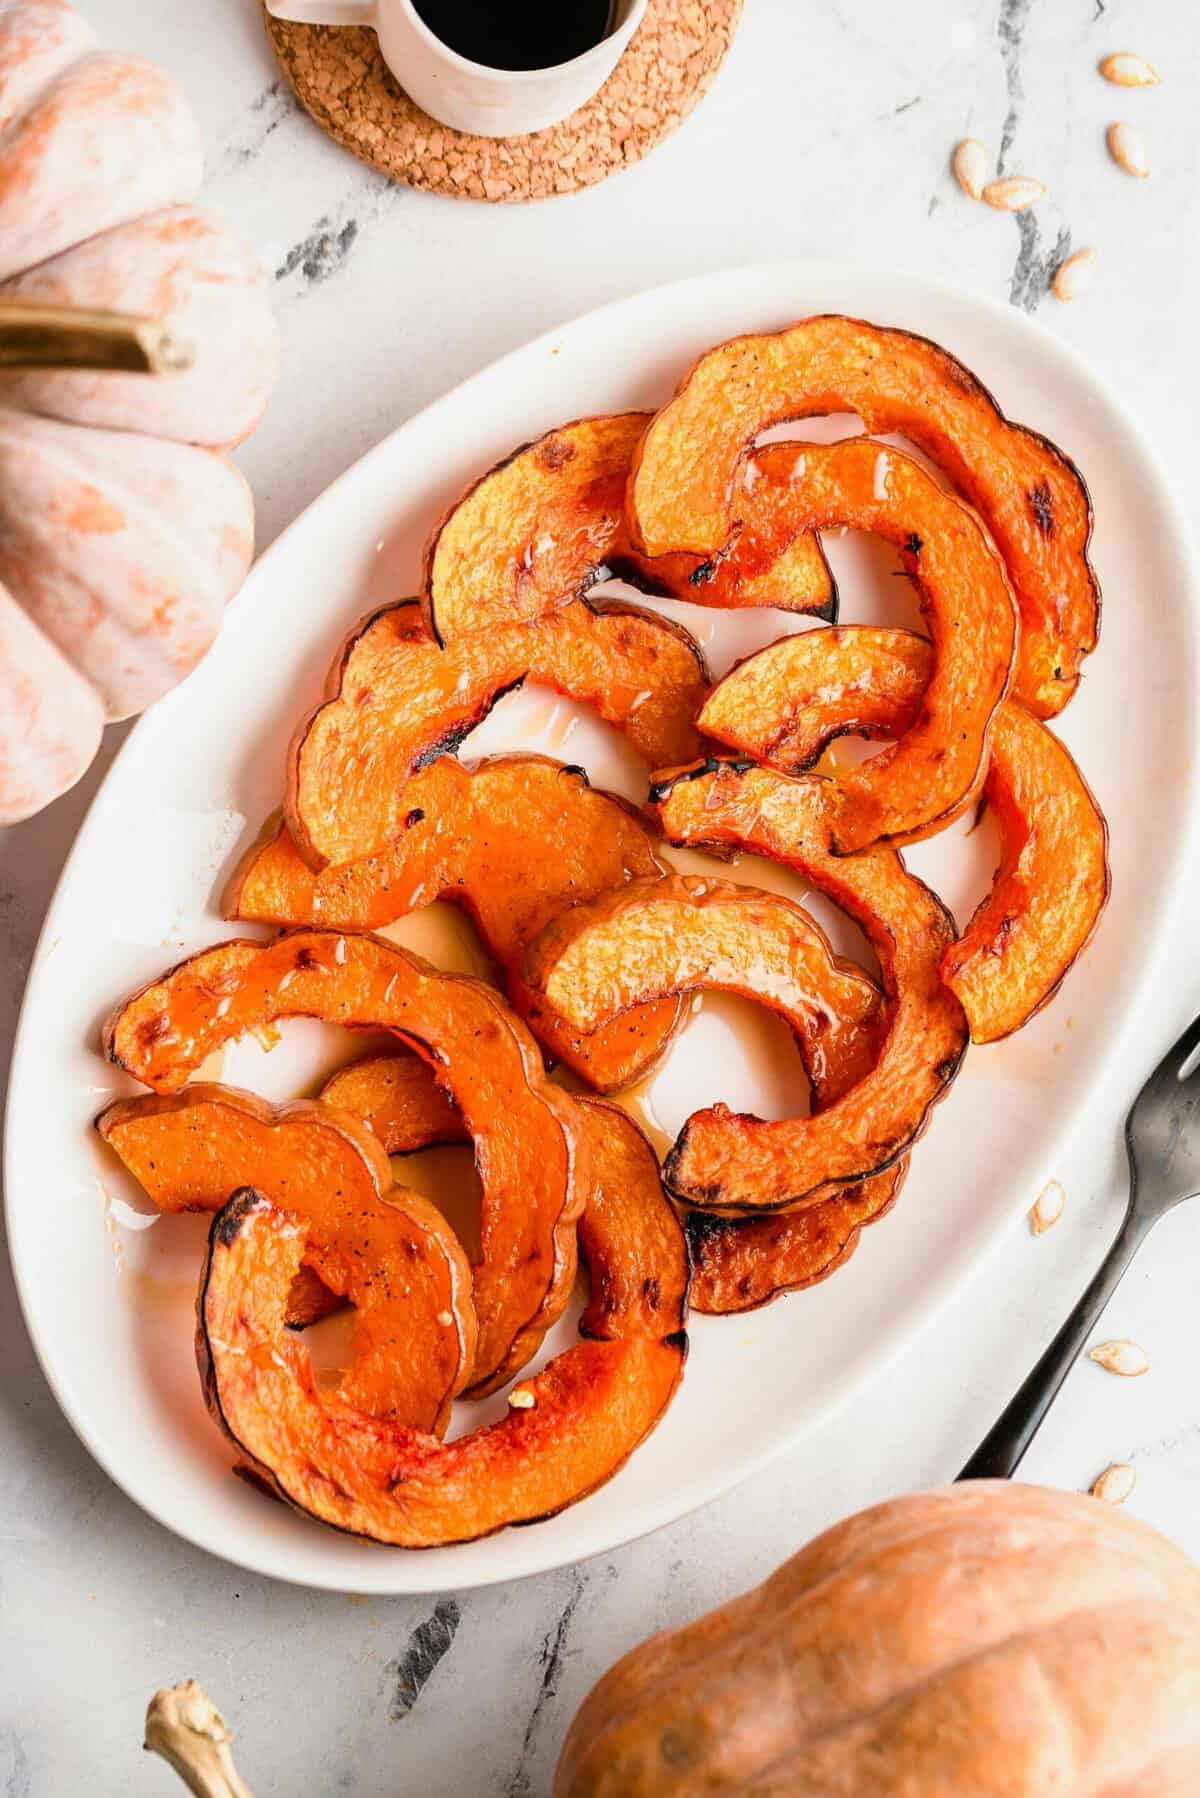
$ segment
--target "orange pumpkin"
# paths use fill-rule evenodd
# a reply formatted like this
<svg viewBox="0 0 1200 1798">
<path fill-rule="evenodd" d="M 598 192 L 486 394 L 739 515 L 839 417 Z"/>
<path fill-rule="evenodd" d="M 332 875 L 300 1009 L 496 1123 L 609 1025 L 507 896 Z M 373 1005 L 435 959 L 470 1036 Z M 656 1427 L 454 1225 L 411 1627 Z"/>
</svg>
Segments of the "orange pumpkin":
<svg viewBox="0 0 1200 1798">
<path fill-rule="evenodd" d="M 1000 1482 L 972 1482 L 891 1501 L 859 1514 L 818 1537 L 756 1590 L 680 1630 L 659 1635 L 627 1655 L 599 1681 L 573 1721 L 558 1765 L 553 1798 L 665 1798 L 707 1792 L 778 1798 L 1152 1798 L 1193 1798 L 1200 1789 L 1200 1569 L 1149 1526 L 1089 1497 Z"/>
<path fill-rule="evenodd" d="M 230 461 L 198 446 L 230 446 L 255 428 L 277 374 L 277 336 L 258 259 L 220 223 L 192 206 L 203 173 L 199 129 L 176 82 L 151 62 L 99 49 L 92 28 L 62 0 L 5 0 L 0 7 L 0 338 L 7 303 L 95 308 L 170 319 L 195 350 L 192 367 L 156 376 L 75 368 L 14 369 L 0 373 L 0 824 L 12 824 L 42 808 L 76 781 L 93 759 L 105 721 L 138 712 L 178 682 L 207 650 L 253 555 L 253 506 L 245 483 Z"/>
</svg>

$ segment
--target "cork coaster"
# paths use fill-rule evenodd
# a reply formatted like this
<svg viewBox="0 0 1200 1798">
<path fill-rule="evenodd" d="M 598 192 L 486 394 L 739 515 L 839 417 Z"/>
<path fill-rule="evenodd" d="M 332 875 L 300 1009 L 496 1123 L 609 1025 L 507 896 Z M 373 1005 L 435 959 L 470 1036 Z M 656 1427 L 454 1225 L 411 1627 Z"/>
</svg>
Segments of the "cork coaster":
<svg viewBox="0 0 1200 1798">
<path fill-rule="evenodd" d="M 531 200 L 576 191 L 640 160 L 687 116 L 706 92 L 730 46 L 743 0 L 649 0 L 646 17 L 610 78 L 593 99 L 557 126 L 520 137 L 493 139 L 462 133 L 438 124 L 407 97 L 384 64 L 375 33 L 368 28 L 301 25 L 263 16 L 280 64 L 297 97 L 316 122 L 340 144 L 396 181 L 446 196 L 499 202 Z"/>
</svg>

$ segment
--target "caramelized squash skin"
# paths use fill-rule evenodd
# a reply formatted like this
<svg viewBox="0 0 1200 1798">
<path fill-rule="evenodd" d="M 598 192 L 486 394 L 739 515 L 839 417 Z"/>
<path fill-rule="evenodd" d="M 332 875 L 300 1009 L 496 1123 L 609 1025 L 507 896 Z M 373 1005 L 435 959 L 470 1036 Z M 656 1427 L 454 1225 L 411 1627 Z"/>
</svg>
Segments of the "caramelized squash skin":
<svg viewBox="0 0 1200 1798">
<path fill-rule="evenodd" d="M 678 1385 L 687 1351 L 683 1331 L 659 1338 L 638 1334 L 580 1344 L 559 1355 L 521 1388 L 531 1404 L 511 1408 L 501 1421 L 449 1443 L 324 1399 L 316 1387 L 306 1348 L 283 1324 L 287 1292 L 305 1251 L 306 1225 L 250 1189 L 244 1189 L 214 1218 L 198 1301 L 197 1358 L 208 1407 L 235 1447 L 240 1466 L 260 1485 L 318 1521 L 376 1541 L 406 1547 L 429 1547 L 475 1539 L 514 1523 L 529 1523 L 554 1514 L 609 1480 L 659 1420 Z"/>
<path fill-rule="evenodd" d="M 650 820 L 614 795 L 591 788 L 583 771 L 539 756 L 492 757 L 470 771 L 451 757 L 441 758 L 409 781 L 407 829 L 382 853 L 314 874 L 301 858 L 284 826 L 270 824 L 235 875 L 223 901 L 226 917 L 291 925 L 316 924 L 358 930 L 379 928 L 439 898 L 461 905 L 473 919 L 489 956 L 501 969 L 510 1002 L 552 1056 L 600 1091 L 616 1089 L 642 1077 L 664 1052 L 682 1019 L 678 1001 L 665 1000 L 637 1008 L 591 1034 L 573 1029 L 522 977 L 526 946 L 561 910 L 629 880 L 665 872 Z"/>
<path fill-rule="evenodd" d="M 680 551 L 711 557 L 727 543 L 739 516 L 737 470 L 756 436 L 771 424 L 845 411 L 858 413 L 870 433 L 904 433 L 942 469 L 979 514 L 1005 562 L 1022 624 L 1013 692 L 1037 717 L 1052 717 L 1068 703 L 1078 684 L 1082 662 L 1096 645 L 1099 625 L 1099 586 L 1087 555 L 1093 517 L 1086 485 L 1072 461 L 1042 435 L 1007 420 L 985 388 L 957 359 L 925 338 L 836 314 L 806 318 L 779 333 L 738 337 L 702 355 L 640 441 L 627 503 L 634 542 L 648 556 Z"/>
<path fill-rule="evenodd" d="M 994 1041 L 1020 1028 L 1050 999 L 1097 927 L 1108 894 L 1107 833 L 1103 816 L 1068 750 L 1046 726 L 1010 699 L 997 712 L 983 797 L 1000 828 L 1001 855 L 990 893 L 943 957 L 942 974 L 964 1005 L 975 1043 Z M 786 639 L 748 659 L 716 686 L 700 715 L 701 728 L 731 747 L 786 772 L 798 772 L 816 760 L 835 735 L 894 736 L 904 731 L 918 710 L 935 662 L 930 644 L 906 631 L 844 627 Z"/>
<path fill-rule="evenodd" d="M 796 530 L 787 516 L 768 506 L 760 508 L 749 489 L 745 497 L 746 520 L 737 542 L 719 559 L 675 554 L 651 561 L 633 550 L 625 524 L 624 501 L 633 458 L 651 413 L 632 412 L 581 419 L 556 429 L 516 451 L 473 484 L 439 524 L 426 550 L 422 603 L 431 634 L 444 645 L 483 631 L 536 621 L 584 596 L 596 583 L 615 575 L 649 592 L 716 607 L 773 606 L 833 619 L 836 615 L 836 589 L 817 536 Z"/>
<path fill-rule="evenodd" d="M 393 1185 L 387 1157 L 370 1133 L 351 1115 L 308 1100 L 277 1107 L 237 1089 L 202 1082 L 173 1095 L 148 1095 L 113 1103 L 97 1118 L 97 1130 L 154 1202 L 165 1211 L 218 1211 L 241 1180 L 251 1178 L 308 1226 L 304 1267 L 335 1304 L 348 1300 L 356 1309 L 351 1361 L 336 1387 L 336 1399 L 373 1415 L 441 1436 L 453 1401 L 471 1374 L 478 1339 L 469 1265 L 455 1235 L 438 1210 L 421 1195 Z M 294 1288 L 284 1318 L 291 1328 L 297 1324 Z"/>
<path fill-rule="evenodd" d="M 683 1328 L 686 1320 L 690 1266 L 683 1228 L 661 1185 L 658 1157 L 642 1131 L 618 1105 L 587 1097 L 579 1102 L 589 1146 L 590 1188 L 578 1226 L 579 1250 L 589 1274 L 590 1298 L 580 1321 L 580 1334 L 602 1341 L 637 1334 L 657 1338 Z M 444 1098 L 425 1065 L 414 1058 L 378 1056 L 351 1065 L 337 1077 L 343 1098 L 389 1154 L 403 1153 L 435 1140 L 443 1129 Z"/>
<path fill-rule="evenodd" d="M 106 1057 L 161 1093 L 176 1092 L 206 1057 L 229 1040 L 287 1017 L 308 1016 L 344 1026 L 390 1030 L 429 1061 L 450 1091 L 472 1136 L 482 1188 L 482 1260 L 473 1273 L 479 1340 L 471 1387 L 476 1393 L 492 1390 L 529 1359 L 569 1298 L 576 1267 L 575 1225 L 588 1193 L 587 1143 L 575 1100 L 546 1080 L 536 1043 L 494 990 L 472 979 L 442 974 L 380 938 L 309 929 L 285 935 L 271 943 L 232 941 L 202 951 L 133 995 L 104 1027 Z"/>
<path fill-rule="evenodd" d="M 905 564 L 916 580 L 934 643 L 934 663 L 920 703 L 906 730 L 876 757 L 842 774 L 829 798 L 831 841 L 836 852 L 851 853 L 885 837 L 900 842 L 929 834 L 967 805 L 985 773 L 991 721 L 1007 689 L 1016 643 L 1016 614 L 1003 566 L 973 512 L 942 491 L 912 459 L 883 444 L 860 438 L 830 445 L 780 444 L 759 452 L 758 462 L 786 494 L 796 521 L 815 526 L 843 524 L 880 535 L 900 549 Z"/>
<path fill-rule="evenodd" d="M 404 833 L 413 805 L 406 787 L 412 776 L 439 757 L 453 753 L 502 696 L 530 679 L 592 706 L 603 720 L 622 731 L 651 767 L 688 759 L 700 750 L 693 720 L 709 684 L 699 647 L 684 629 L 633 605 L 574 605 L 532 625 L 510 624 L 440 649 L 426 631 L 417 601 L 382 608 L 355 627 L 330 672 L 324 702 L 301 723 L 290 744 L 285 816 L 299 851 L 314 869 L 374 854 Z"/>
<path fill-rule="evenodd" d="M 877 954 L 888 1002 L 882 1047 L 872 1069 L 834 1102 L 809 1118 L 769 1121 L 732 1113 L 721 1104 L 691 1117 L 668 1158 L 663 1179 L 676 1196 L 709 1209 L 779 1209 L 810 1197 L 826 1182 L 849 1186 L 892 1165 L 915 1141 L 958 1070 L 969 1036 L 961 1004 L 940 980 L 940 958 L 955 936 L 952 920 L 934 895 L 907 871 L 897 851 L 881 845 L 848 858 L 830 852 L 827 798 L 829 783 L 812 775 L 795 781 L 746 763 L 709 761 L 661 777 L 653 790 L 668 841 L 691 846 L 749 850 L 795 868 L 861 925 Z"/>
</svg>

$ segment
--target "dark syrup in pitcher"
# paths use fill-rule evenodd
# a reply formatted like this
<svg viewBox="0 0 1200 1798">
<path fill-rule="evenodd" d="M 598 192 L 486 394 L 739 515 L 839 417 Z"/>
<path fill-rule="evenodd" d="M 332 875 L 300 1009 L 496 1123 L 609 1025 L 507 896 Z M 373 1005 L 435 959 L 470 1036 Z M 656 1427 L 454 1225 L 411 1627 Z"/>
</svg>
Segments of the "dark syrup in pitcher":
<svg viewBox="0 0 1200 1798">
<path fill-rule="evenodd" d="M 412 0 L 417 14 L 439 40 L 460 56 L 492 68 L 517 71 L 551 68 L 566 62 L 599 44 L 612 31 L 618 0 Z"/>
</svg>

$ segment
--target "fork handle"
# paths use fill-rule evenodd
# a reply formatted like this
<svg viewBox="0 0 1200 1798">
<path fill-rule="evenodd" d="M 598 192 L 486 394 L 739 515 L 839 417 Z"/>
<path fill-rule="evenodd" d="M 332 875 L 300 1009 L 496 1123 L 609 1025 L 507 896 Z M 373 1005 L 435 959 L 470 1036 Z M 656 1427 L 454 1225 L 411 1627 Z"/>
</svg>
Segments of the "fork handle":
<svg viewBox="0 0 1200 1798">
<path fill-rule="evenodd" d="M 958 1476 L 958 1480 L 1010 1477 L 1016 1470 L 1097 1321 L 1150 1228 L 1150 1222 L 1134 1212 L 1132 1205 L 1107 1256 L 1066 1322 Z"/>
</svg>

